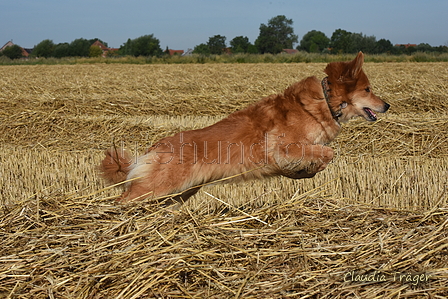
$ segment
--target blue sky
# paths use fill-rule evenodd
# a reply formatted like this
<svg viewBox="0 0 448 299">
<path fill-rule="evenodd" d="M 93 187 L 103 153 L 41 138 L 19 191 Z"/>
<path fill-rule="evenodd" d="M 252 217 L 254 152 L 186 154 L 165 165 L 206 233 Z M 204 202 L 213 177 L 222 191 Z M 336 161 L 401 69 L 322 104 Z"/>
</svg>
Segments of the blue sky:
<svg viewBox="0 0 448 299">
<path fill-rule="evenodd" d="M 110 47 L 119 47 L 129 38 L 134 38 L 151 33 L 159 39 L 161 48 L 182 49 L 192 48 L 201 43 L 206 43 L 209 37 L 220 34 L 227 38 L 227 45 L 235 36 L 247 36 L 252 44 L 258 36 L 260 24 L 267 23 L 269 19 L 278 15 L 283 15 L 294 21 L 293 27 L 300 40 L 309 30 L 320 30 L 330 37 L 335 30 L 340 28 L 352 32 L 376 36 L 377 40 L 382 38 L 389 39 L 393 44 L 416 43 L 427 43 L 433 46 L 448 45 L 448 1 L 444 0 L 380 0 L 376 1 L 352 0 L 327 1 L 319 0 L 187 0 L 154 1 L 132 0 L 0 0 L 0 46 L 12 39 L 14 43 L 29 49 L 44 39 L 51 39 L 55 43 L 70 42 L 78 38 L 99 38 L 108 43 Z"/>
</svg>

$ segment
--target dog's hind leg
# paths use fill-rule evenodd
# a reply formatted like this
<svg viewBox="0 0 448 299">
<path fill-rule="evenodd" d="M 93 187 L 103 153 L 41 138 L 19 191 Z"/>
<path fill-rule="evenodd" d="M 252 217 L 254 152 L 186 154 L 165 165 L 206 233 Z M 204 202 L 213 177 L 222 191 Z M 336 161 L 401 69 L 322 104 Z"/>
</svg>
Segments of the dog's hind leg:
<svg viewBox="0 0 448 299">
<path fill-rule="evenodd" d="M 126 202 L 134 200 L 143 200 L 147 198 L 153 198 L 156 196 L 155 191 L 157 191 L 152 188 L 151 189 L 151 184 L 145 184 L 145 183 L 138 180 L 139 181 L 134 181 L 130 183 L 126 190 L 117 201 L 124 202 Z"/>
<path fill-rule="evenodd" d="M 177 204 L 175 203 L 181 204 L 185 203 L 188 199 L 197 193 L 201 187 L 194 187 L 189 189 L 178 195 L 172 197 L 166 200 L 164 200 L 164 202 L 166 205 Z"/>
<path fill-rule="evenodd" d="M 183 203 L 188 200 L 188 199 L 194 195 L 199 191 L 201 187 L 200 186 L 198 187 L 194 187 L 189 189 L 185 191 L 180 195 L 173 197 L 173 199 L 179 202 Z"/>
</svg>

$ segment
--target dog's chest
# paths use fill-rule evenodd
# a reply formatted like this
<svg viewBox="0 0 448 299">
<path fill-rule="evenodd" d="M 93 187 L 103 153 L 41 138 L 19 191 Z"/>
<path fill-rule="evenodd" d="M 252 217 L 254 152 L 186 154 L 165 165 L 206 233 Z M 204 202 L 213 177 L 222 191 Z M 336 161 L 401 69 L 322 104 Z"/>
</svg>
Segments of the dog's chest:
<svg viewBox="0 0 448 299">
<path fill-rule="evenodd" d="M 314 126 L 312 130 L 308 130 L 307 133 L 307 139 L 313 144 L 327 144 L 333 141 L 336 137 L 340 131 L 340 126 L 335 120 L 333 124 L 333 122 L 329 123 L 321 123 L 320 126 Z"/>
</svg>

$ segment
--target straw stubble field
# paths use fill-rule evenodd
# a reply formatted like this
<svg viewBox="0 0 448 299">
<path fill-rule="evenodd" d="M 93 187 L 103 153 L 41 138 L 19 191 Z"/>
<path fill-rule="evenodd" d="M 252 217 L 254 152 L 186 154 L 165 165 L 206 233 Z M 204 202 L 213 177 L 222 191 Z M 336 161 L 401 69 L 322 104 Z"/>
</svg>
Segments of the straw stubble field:
<svg viewBox="0 0 448 299">
<path fill-rule="evenodd" d="M 448 295 L 448 224 L 447 201 L 448 169 L 448 63 L 404 63 L 366 64 L 365 69 L 376 92 L 393 106 L 376 124 L 355 120 L 343 125 L 343 132 L 332 145 L 338 154 L 332 165 L 312 179 L 296 181 L 284 178 L 230 185 L 209 185 L 176 212 L 150 202 L 116 205 L 113 200 L 122 190 L 108 188 L 97 176 L 96 168 L 104 150 L 112 144 L 122 144 L 139 153 L 159 138 L 184 130 L 203 127 L 265 96 L 280 92 L 290 84 L 312 74 L 322 78 L 325 64 L 120 65 L 2 66 L 0 82 L 0 203 L 1 207 L 0 296 L 14 298 L 212 298 L 309 297 L 316 298 L 437 297 Z"/>
</svg>

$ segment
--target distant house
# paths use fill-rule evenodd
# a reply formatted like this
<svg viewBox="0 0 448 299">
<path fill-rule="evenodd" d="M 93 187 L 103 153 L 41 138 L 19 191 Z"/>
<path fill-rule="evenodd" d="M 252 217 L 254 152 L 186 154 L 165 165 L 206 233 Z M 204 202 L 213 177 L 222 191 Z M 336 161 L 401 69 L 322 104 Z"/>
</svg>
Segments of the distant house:
<svg viewBox="0 0 448 299">
<path fill-rule="evenodd" d="M 189 48 L 190 49 L 186 49 L 188 50 L 181 55 L 183 56 L 189 56 L 193 55 L 193 49 Z"/>
<path fill-rule="evenodd" d="M 284 49 L 283 48 L 282 53 L 291 54 L 295 54 L 299 52 L 298 50 L 294 49 Z"/>
<path fill-rule="evenodd" d="M 226 54 L 232 54 L 232 49 L 233 48 L 227 47 L 223 49 L 223 53 Z"/>
<path fill-rule="evenodd" d="M 10 46 L 12 46 L 15 44 L 11 41 L 8 41 L 4 46 L 0 48 L 0 52 L 4 50 L 6 48 Z"/>
<path fill-rule="evenodd" d="M 26 55 L 23 56 L 27 57 L 31 54 L 34 49 L 35 48 L 22 48 L 23 51 L 21 52 Z M 26 54 L 23 52 L 24 50 L 26 53 Z"/>
<path fill-rule="evenodd" d="M 25 49 L 21 47 L 20 47 L 22 51 L 22 56 L 25 57 L 29 57 L 29 56 L 31 53 L 33 49 Z M 5 48 L 15 45 L 12 41 L 8 41 L 4 46 L 0 48 L 0 52 L 4 50 Z"/>
<path fill-rule="evenodd" d="M 406 49 L 410 47 L 417 47 L 417 44 L 411 44 L 407 43 L 409 44 L 395 44 L 396 47 L 405 47 Z"/>
<path fill-rule="evenodd" d="M 103 52 L 102 57 L 105 57 L 109 55 L 107 54 L 120 50 L 117 48 L 111 48 L 107 47 L 102 43 L 98 40 L 96 40 L 92 45 L 92 46 L 96 46 L 100 48 Z"/>
<path fill-rule="evenodd" d="M 184 52 L 184 50 L 174 50 L 170 49 L 169 48 L 168 53 L 170 56 L 177 55 L 183 56 Z"/>
</svg>

